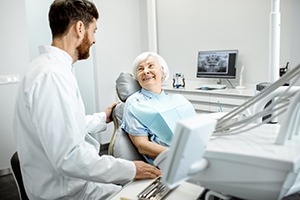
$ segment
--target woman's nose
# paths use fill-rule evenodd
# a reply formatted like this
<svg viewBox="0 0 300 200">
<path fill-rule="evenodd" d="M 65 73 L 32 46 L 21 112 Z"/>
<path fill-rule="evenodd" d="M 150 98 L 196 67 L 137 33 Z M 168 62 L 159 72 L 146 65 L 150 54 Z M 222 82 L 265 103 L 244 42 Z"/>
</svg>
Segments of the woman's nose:
<svg viewBox="0 0 300 200">
<path fill-rule="evenodd" d="M 146 74 L 150 73 L 148 68 L 146 66 L 144 69 L 144 74 Z"/>
</svg>

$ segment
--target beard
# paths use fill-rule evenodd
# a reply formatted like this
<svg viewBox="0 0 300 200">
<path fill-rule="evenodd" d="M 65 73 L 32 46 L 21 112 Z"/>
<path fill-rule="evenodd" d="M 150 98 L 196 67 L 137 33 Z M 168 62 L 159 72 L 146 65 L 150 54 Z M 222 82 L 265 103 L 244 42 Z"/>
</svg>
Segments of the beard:
<svg viewBox="0 0 300 200">
<path fill-rule="evenodd" d="M 86 32 L 83 39 L 82 43 L 76 48 L 78 53 L 78 60 L 88 59 L 87 58 L 89 57 L 90 53 L 89 54 L 90 50 L 90 45 L 91 47 L 90 41 L 89 41 L 87 32 Z"/>
</svg>

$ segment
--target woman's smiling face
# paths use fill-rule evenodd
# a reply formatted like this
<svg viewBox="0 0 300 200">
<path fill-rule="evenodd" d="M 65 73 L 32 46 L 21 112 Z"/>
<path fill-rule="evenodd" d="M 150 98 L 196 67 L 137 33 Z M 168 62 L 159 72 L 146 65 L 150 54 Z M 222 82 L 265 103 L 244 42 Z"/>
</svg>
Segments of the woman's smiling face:
<svg viewBox="0 0 300 200">
<path fill-rule="evenodd" d="M 137 79 L 142 88 L 143 88 L 149 91 L 154 92 L 159 94 L 161 91 L 163 75 L 162 69 L 161 67 L 155 58 L 150 55 L 144 60 L 140 62 L 137 68 Z"/>
</svg>

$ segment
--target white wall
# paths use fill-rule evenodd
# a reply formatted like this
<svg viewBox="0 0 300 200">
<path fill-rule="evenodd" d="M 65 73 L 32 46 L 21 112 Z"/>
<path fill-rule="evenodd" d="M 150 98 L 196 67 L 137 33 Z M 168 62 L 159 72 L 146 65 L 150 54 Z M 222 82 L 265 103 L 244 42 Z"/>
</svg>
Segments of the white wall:
<svg viewBox="0 0 300 200">
<path fill-rule="evenodd" d="M 31 0 L 25 0 L 26 16 L 29 39 L 28 42 L 29 42 L 30 60 L 32 60 L 39 55 L 38 47 L 41 45 L 50 45 L 52 40 L 50 29 L 48 23 L 48 13 L 50 5 L 52 2 L 52 0 L 45 0 L 41 1 Z"/>
<path fill-rule="evenodd" d="M 159 52 L 167 61 L 171 69 L 171 74 L 177 72 L 181 72 L 185 74 L 186 79 L 196 80 L 197 52 L 203 50 L 239 49 L 239 58 L 238 67 L 245 66 L 245 75 L 244 82 L 254 84 L 268 80 L 269 35 L 269 16 L 271 8 L 271 0 L 188 0 L 184 1 L 176 0 L 157 0 L 158 36 L 158 44 Z M 281 68 L 287 62 L 292 60 L 291 55 L 295 56 L 299 55 L 299 49 L 291 49 L 294 39 L 300 40 L 293 35 L 292 30 L 296 29 L 299 36 L 299 13 L 299 0 L 281 0 L 282 27 L 281 34 Z M 293 13 L 298 18 L 291 17 L 291 13 Z"/>
<path fill-rule="evenodd" d="M 100 18 L 98 24 L 98 28 L 96 36 L 96 44 L 94 48 L 96 57 L 97 67 L 95 72 L 96 77 L 97 98 L 98 110 L 103 110 L 114 101 L 116 100 L 115 91 L 115 80 L 121 71 L 131 72 L 131 64 L 136 56 L 143 51 L 147 50 L 147 43 L 145 27 L 146 21 L 145 22 L 146 8 L 145 1 L 135 0 L 111 0 L 109 1 L 95 1 L 100 12 Z M 112 131 L 112 123 L 105 135 L 101 133 L 101 142 L 105 143 L 109 142 Z"/>
<path fill-rule="evenodd" d="M 25 1 L 11 0 L 9 1 L 0 1 L 0 19 L 1 17 L 0 28 L 1 33 L 0 42 L 0 59 L 1 63 L 0 68 L 0 75 L 24 74 L 26 66 L 29 61 L 28 40 L 25 11 Z M 9 159 L 16 150 L 16 146 L 12 128 L 12 124 L 14 105 L 18 84 L 4 84 L 0 86 L 0 135 L 0 170 L 5 170 L 9 168 Z"/>
<path fill-rule="evenodd" d="M 299 38 L 300 32 L 300 14 L 299 10 L 300 6 L 300 1 L 298 0 L 291 0 L 291 18 L 292 24 L 290 33 L 292 34 L 290 35 L 291 41 L 291 52 L 290 63 L 292 67 L 293 67 L 300 64 L 300 36 Z M 297 85 L 300 85 L 300 78 L 297 82 Z"/>
</svg>

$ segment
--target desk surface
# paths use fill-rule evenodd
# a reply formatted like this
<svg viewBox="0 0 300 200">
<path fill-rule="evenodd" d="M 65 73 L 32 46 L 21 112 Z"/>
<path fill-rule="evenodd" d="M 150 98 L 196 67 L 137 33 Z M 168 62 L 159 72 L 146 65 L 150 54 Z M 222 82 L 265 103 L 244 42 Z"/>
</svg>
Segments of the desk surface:
<svg viewBox="0 0 300 200">
<path fill-rule="evenodd" d="M 172 191 L 166 196 L 165 200 L 183 200 L 181 199 L 190 200 L 196 200 L 199 196 L 203 189 L 203 187 L 191 183 L 185 182 L 178 187 Z M 123 187 L 123 189 L 110 199 L 113 200 L 138 200 L 137 195 L 149 185 L 151 184 L 151 183 L 154 179 L 146 180 L 140 180 L 132 182 L 129 184 Z"/>
<path fill-rule="evenodd" d="M 250 88 L 246 88 L 245 90 L 240 90 L 228 88 L 224 89 L 208 90 L 200 90 L 195 88 L 197 87 L 191 87 L 179 88 L 177 89 L 170 86 L 163 86 L 163 89 L 167 91 L 182 92 L 195 92 L 201 94 L 210 94 L 223 95 L 238 96 L 253 97 L 257 93 L 254 89 Z"/>
</svg>

